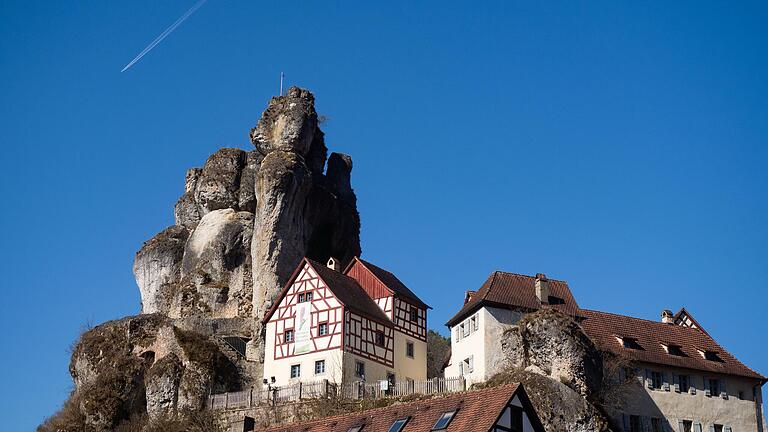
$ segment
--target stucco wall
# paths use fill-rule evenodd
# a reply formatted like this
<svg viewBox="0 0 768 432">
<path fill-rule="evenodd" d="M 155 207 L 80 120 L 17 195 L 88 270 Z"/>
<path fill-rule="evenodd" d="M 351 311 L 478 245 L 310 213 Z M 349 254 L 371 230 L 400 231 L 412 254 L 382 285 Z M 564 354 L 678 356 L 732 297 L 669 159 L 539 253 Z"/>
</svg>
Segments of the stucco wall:
<svg viewBox="0 0 768 432">
<path fill-rule="evenodd" d="M 365 379 L 366 383 L 373 383 L 382 380 L 387 380 L 387 373 L 393 373 L 394 369 L 386 366 L 382 364 L 362 357 L 349 352 L 344 352 L 343 376 L 344 382 L 347 383 L 361 380 L 355 374 L 355 365 L 357 361 L 363 362 L 365 365 Z"/>
<path fill-rule="evenodd" d="M 673 384 L 669 386 L 669 391 L 649 389 L 646 382 L 631 386 L 624 404 L 625 410 L 611 413 L 618 424 L 622 424 L 622 414 L 661 418 L 667 419 L 673 431 L 678 432 L 680 420 L 691 420 L 694 424 L 700 423 L 704 432 L 709 431 L 709 426 L 714 423 L 731 427 L 734 432 L 740 431 L 759 432 L 755 401 L 753 395 L 753 386 L 756 381 L 737 377 L 712 374 L 703 374 L 699 371 L 671 368 L 661 368 L 656 365 L 639 365 L 641 373 L 646 369 L 664 372 L 668 377 L 672 374 L 685 374 L 691 376 L 691 380 L 696 389 L 696 394 L 675 392 Z M 728 397 L 725 399 L 719 395 L 706 396 L 703 381 L 705 375 L 725 380 Z M 744 400 L 738 399 L 739 391 L 743 392 Z"/>
<path fill-rule="evenodd" d="M 415 380 L 426 380 L 427 346 L 425 342 L 404 334 L 399 331 L 395 331 L 395 346 L 394 350 L 396 379 L 399 381 L 408 378 Z M 406 356 L 406 348 L 407 342 L 412 342 L 414 346 L 414 354 L 413 358 Z"/>
<path fill-rule="evenodd" d="M 508 327 L 521 319 L 523 315 L 521 312 L 506 309 L 490 307 L 483 307 L 460 323 L 451 328 L 451 359 L 445 371 L 445 377 L 461 376 L 459 362 L 473 355 L 474 371 L 465 375 L 469 384 L 485 381 L 496 371 L 496 365 L 503 364 L 500 341 L 503 333 Z M 456 334 L 462 323 L 469 324 L 471 316 L 478 316 L 478 331 L 474 332 L 458 341 L 456 339 Z"/>
</svg>

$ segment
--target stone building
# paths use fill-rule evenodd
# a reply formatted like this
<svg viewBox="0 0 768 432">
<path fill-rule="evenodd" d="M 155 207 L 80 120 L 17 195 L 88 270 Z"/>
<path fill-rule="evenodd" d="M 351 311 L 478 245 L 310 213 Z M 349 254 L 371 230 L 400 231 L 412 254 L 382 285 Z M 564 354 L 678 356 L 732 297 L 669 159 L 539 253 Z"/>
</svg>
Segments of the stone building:
<svg viewBox="0 0 768 432">
<path fill-rule="evenodd" d="M 630 384 L 622 388 L 623 408 L 608 413 L 624 432 L 766 432 L 762 403 L 761 389 L 767 379 L 743 364 L 715 341 L 685 308 L 678 312 L 664 311 L 660 322 L 583 309 L 578 306 L 566 282 L 548 279 L 541 273 L 534 277 L 495 271 L 478 290 L 466 292 L 463 307 L 446 324 L 451 332 L 451 355 L 444 369 L 445 376 L 465 376 L 470 383 L 484 382 L 509 364 L 519 346 L 511 346 L 509 330 L 527 314 L 545 308 L 552 308 L 572 318 L 605 358 L 612 356 L 627 366 L 613 380 Z"/>
<path fill-rule="evenodd" d="M 664 311 L 660 322 L 589 310 L 581 310 L 585 318 L 580 324 L 586 333 L 602 351 L 612 353 L 631 362 L 633 370 L 622 370 L 620 378 L 635 376 L 641 385 L 628 386 L 623 410 L 610 413 L 618 423 L 623 425 L 624 431 L 728 432 L 747 431 L 763 432 L 765 428 L 762 406 L 761 388 L 767 379 L 743 364 L 714 340 L 684 308 L 677 313 Z"/>
<path fill-rule="evenodd" d="M 342 272 L 337 260 L 331 258 L 325 266 L 307 258 L 302 261 L 263 319 L 266 330 L 264 369 L 263 376 L 269 383 L 279 386 L 302 382 L 327 381 L 337 383 L 359 381 L 387 381 L 393 383 L 397 380 L 422 380 L 426 378 L 426 346 L 427 312 L 429 307 L 391 273 L 356 257 Z"/>
<path fill-rule="evenodd" d="M 567 282 L 547 279 L 545 275 L 530 276 L 496 271 L 490 275 L 483 285 L 476 291 L 470 291 L 466 293 L 463 306 L 447 323 L 451 333 L 451 355 L 444 369 L 445 376 L 465 376 L 470 383 L 484 382 L 497 370 L 496 365 L 504 362 L 501 346 L 503 332 L 522 318 L 524 314 L 536 311 L 544 307 L 552 307 L 571 316 L 577 317 L 580 310 L 568 286 Z"/>
</svg>

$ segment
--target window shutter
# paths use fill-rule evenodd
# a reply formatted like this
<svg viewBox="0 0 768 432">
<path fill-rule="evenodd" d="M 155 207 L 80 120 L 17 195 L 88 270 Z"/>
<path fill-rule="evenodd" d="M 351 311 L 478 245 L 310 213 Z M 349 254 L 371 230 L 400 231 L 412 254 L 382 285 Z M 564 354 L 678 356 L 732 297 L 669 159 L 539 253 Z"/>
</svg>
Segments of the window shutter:
<svg viewBox="0 0 768 432">
<path fill-rule="evenodd" d="M 702 424 L 700 423 L 696 423 L 694 426 L 694 432 L 702 432 Z"/>
<path fill-rule="evenodd" d="M 685 428 L 685 426 L 683 420 L 679 420 L 678 423 L 678 432 L 684 432 Z"/>
<path fill-rule="evenodd" d="M 709 427 L 709 431 L 711 432 L 715 432 L 715 429 L 714 424 L 711 424 Z"/>
<path fill-rule="evenodd" d="M 680 393 L 681 392 L 680 387 L 680 379 L 678 374 L 674 374 L 673 372 L 672 376 L 673 380 L 674 390 L 676 393 Z"/>
<path fill-rule="evenodd" d="M 473 355 L 470 355 L 469 360 L 469 371 L 473 373 L 474 367 Z"/>
<path fill-rule="evenodd" d="M 732 432 L 732 428 L 729 426 L 724 426 L 724 432 Z"/>
<path fill-rule="evenodd" d="M 459 370 L 460 376 L 464 376 L 464 363 L 465 362 L 461 361 L 459 363 Z"/>
<path fill-rule="evenodd" d="M 664 372 L 662 372 L 663 389 L 666 391 L 670 391 L 670 384 L 668 380 L 668 373 Z"/>
<path fill-rule="evenodd" d="M 646 385 L 649 388 L 653 388 L 653 383 L 651 375 L 651 372 L 647 369 L 645 369 Z"/>
</svg>

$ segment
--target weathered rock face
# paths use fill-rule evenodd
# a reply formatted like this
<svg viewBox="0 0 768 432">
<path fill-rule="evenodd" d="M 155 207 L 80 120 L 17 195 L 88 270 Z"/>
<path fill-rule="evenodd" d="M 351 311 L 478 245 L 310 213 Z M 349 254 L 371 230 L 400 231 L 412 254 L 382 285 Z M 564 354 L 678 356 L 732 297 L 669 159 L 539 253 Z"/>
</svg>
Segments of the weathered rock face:
<svg viewBox="0 0 768 432">
<path fill-rule="evenodd" d="M 510 369 L 494 376 L 485 385 L 492 386 L 504 383 L 522 383 L 529 397 L 534 408 L 547 432 L 611 432 L 611 425 L 602 412 L 580 394 L 567 385 L 537 373 L 519 369 Z"/>
<path fill-rule="evenodd" d="M 526 316 L 505 332 L 501 345 L 503 356 L 506 360 L 506 364 L 499 365 L 500 369 L 515 368 L 529 370 L 565 383 L 585 397 L 594 394 L 599 390 L 603 380 L 603 367 L 601 354 L 590 339 L 586 336 L 578 324 L 567 316 L 553 309 L 543 309 L 535 313 Z"/>
<path fill-rule="evenodd" d="M 292 87 L 286 96 L 272 98 L 268 107 L 251 133 L 252 142 L 264 157 L 256 177 L 256 207 L 252 253 L 254 284 L 254 314 L 261 317 L 304 255 L 321 261 L 334 255 L 345 262 L 360 254 L 359 235 L 360 226 L 355 197 L 350 184 L 351 157 L 333 153 L 329 162 L 327 176 L 322 173 L 326 158 L 324 136 L 317 126 L 317 115 L 314 108 L 314 98 L 310 92 Z"/>
<path fill-rule="evenodd" d="M 209 392 L 235 391 L 262 376 L 259 361 L 247 361 L 226 346 L 220 336 L 249 337 L 248 358 L 258 360 L 263 351 L 259 319 L 304 256 L 323 261 L 332 255 L 347 262 L 360 253 L 359 235 L 360 223 L 350 179 L 352 164 L 350 156 L 332 153 L 325 173 L 327 151 L 314 106 L 314 96 L 308 91 L 292 87 L 286 96 L 274 97 L 249 136 L 257 150 L 220 149 L 208 158 L 203 167 L 187 170 L 183 194 L 174 206 L 175 224 L 144 243 L 136 255 L 133 270 L 141 295 L 143 315 L 105 323 L 84 334 L 72 356 L 70 369 L 76 388 L 64 409 L 68 411 L 46 422 L 46 428 L 95 431 L 110 430 L 134 413 L 159 418 L 174 412 L 200 409 Z"/>
<path fill-rule="evenodd" d="M 261 316 L 304 255 L 322 261 L 334 255 L 347 262 L 360 253 L 359 235 L 360 225 L 355 196 L 350 180 L 352 161 L 348 155 L 332 153 L 325 173 L 327 150 L 314 106 L 314 97 L 309 91 L 293 87 L 286 96 L 273 97 L 250 135 L 256 150 L 222 149 L 210 156 L 202 168 L 187 170 L 184 193 L 174 207 L 176 225 L 165 230 L 147 242 L 137 254 L 133 270 L 142 295 L 144 313 L 163 313 L 175 319 L 196 315 L 215 317 Z"/>
<path fill-rule="evenodd" d="M 173 296 L 173 292 L 180 279 L 180 267 L 184 252 L 185 244 L 189 235 L 188 230 L 182 226 L 171 226 L 143 244 L 136 256 L 133 268 L 134 274 L 141 293 L 142 303 L 142 313 L 167 312 Z"/>
</svg>

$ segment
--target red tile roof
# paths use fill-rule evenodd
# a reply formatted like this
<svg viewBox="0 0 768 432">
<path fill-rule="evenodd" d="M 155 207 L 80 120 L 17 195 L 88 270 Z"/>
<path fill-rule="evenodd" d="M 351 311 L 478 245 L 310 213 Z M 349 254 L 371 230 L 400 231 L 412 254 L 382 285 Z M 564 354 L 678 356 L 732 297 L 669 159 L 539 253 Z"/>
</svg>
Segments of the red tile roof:
<svg viewBox="0 0 768 432">
<path fill-rule="evenodd" d="M 429 432 L 443 413 L 459 409 L 446 431 L 467 431 L 478 432 L 489 431 L 495 423 L 510 400 L 517 394 L 527 409 L 530 417 L 533 412 L 523 387 L 517 384 L 511 384 L 482 390 L 452 394 L 444 397 L 439 397 L 337 416 L 301 423 L 297 423 L 273 427 L 265 430 L 271 432 L 346 432 L 349 428 L 364 424 L 363 432 L 386 432 L 397 419 L 411 417 L 402 432 Z M 538 423 L 538 431 L 544 431 L 534 414 L 531 423 Z"/>
<path fill-rule="evenodd" d="M 356 280 L 315 261 L 305 258 L 300 264 L 272 305 L 265 315 L 263 322 L 267 322 L 279 305 L 280 302 L 292 284 L 305 262 L 310 265 L 329 288 L 340 302 L 347 308 L 355 311 L 367 317 L 386 325 L 394 325 L 391 321 L 376 303 L 366 293 Z"/>
<path fill-rule="evenodd" d="M 617 354 L 626 356 L 631 360 L 635 361 L 745 377 L 765 380 L 765 378 L 743 364 L 727 351 L 715 342 L 713 338 L 700 329 L 591 310 L 581 310 L 582 314 L 586 317 L 581 323 L 582 328 L 600 349 Z M 615 337 L 628 337 L 636 339 L 642 350 L 626 348 Z M 684 357 L 667 354 L 662 344 L 679 345 L 684 353 Z M 698 350 L 707 350 L 716 352 L 722 362 L 703 359 Z"/>
<path fill-rule="evenodd" d="M 425 303 L 392 273 L 369 262 L 356 257 L 355 259 L 359 260 L 379 281 L 396 294 L 412 301 L 418 306 L 431 309 L 432 308 Z"/>
<path fill-rule="evenodd" d="M 448 321 L 445 325 L 453 326 L 484 305 L 521 308 L 534 311 L 544 307 L 536 296 L 535 285 L 536 277 L 497 271 L 490 275 L 483 285 L 470 298 L 456 315 Z M 562 299 L 564 304 L 554 304 L 550 306 L 572 316 L 579 316 L 580 309 L 569 288 L 567 282 L 558 280 L 548 279 L 550 291 L 550 295 Z"/>
</svg>

